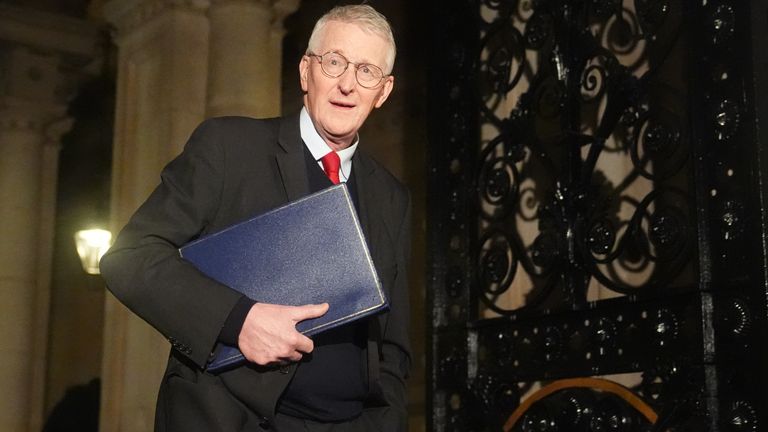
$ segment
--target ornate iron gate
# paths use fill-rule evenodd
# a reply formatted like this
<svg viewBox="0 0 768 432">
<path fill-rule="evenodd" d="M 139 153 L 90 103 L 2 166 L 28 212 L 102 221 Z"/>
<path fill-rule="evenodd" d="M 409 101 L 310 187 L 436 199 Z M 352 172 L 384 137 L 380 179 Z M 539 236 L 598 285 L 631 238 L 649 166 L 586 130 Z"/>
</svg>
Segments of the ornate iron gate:
<svg viewBox="0 0 768 432">
<path fill-rule="evenodd" d="M 436 2 L 430 68 L 430 163 L 428 249 L 430 255 L 429 428 L 436 431 L 768 431 L 766 396 L 768 354 L 760 335 L 766 331 L 765 214 L 760 119 L 767 106 L 756 97 L 766 65 L 764 54 L 768 19 L 765 1 L 683 0 L 453 0 Z"/>
</svg>

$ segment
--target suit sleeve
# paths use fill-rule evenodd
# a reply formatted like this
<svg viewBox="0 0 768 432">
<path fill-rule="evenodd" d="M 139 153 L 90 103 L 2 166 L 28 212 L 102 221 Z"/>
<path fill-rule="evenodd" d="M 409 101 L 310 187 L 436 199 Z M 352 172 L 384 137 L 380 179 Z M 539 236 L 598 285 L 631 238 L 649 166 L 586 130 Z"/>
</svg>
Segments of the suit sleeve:
<svg viewBox="0 0 768 432">
<path fill-rule="evenodd" d="M 387 326 L 384 330 L 382 345 L 382 357 L 380 368 L 382 389 L 388 406 L 382 413 L 382 423 L 384 431 L 407 431 L 407 398 L 405 381 L 409 374 L 411 360 L 409 338 L 408 334 L 410 317 L 408 281 L 408 265 L 410 261 L 411 239 L 411 209 L 410 196 L 407 192 L 403 194 L 404 200 L 403 211 L 397 238 L 397 254 L 396 258 L 397 272 L 391 296 L 391 308 Z"/>
<path fill-rule="evenodd" d="M 219 205 L 225 175 L 222 139 L 216 121 L 207 121 L 199 126 L 190 138 L 181 154 L 163 169 L 160 184 L 131 218 L 118 236 L 114 245 L 101 260 L 101 271 L 109 289 L 121 302 L 165 336 L 176 349 L 202 368 L 205 364 L 225 321 L 241 295 L 235 291 L 205 276 L 180 257 L 178 248 L 200 235 L 215 216 Z"/>
</svg>

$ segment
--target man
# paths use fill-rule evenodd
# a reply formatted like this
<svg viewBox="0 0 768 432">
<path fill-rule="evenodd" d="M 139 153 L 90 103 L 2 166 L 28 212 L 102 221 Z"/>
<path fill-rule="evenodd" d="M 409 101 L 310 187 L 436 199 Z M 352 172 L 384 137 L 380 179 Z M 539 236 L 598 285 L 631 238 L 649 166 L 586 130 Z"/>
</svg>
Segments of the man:
<svg viewBox="0 0 768 432">
<path fill-rule="evenodd" d="M 168 338 L 173 347 L 158 397 L 156 431 L 402 431 L 406 429 L 405 384 L 410 362 L 407 332 L 408 310 L 405 266 L 408 260 L 410 205 L 407 190 L 382 167 L 358 149 L 358 131 L 373 109 L 382 106 L 392 90 L 395 47 L 388 21 L 368 5 L 336 7 L 318 20 L 299 68 L 305 106 L 299 115 L 263 120 L 235 117 L 206 120 L 191 136 L 183 152 L 163 170 L 161 184 L 133 216 L 101 263 L 101 271 L 111 291 L 125 304 Z M 285 306 L 253 302 L 233 290 L 210 279 L 180 258 L 177 249 L 190 241 L 326 187 L 337 181 L 345 181 L 354 199 L 372 257 L 390 305 L 389 312 L 317 335 L 312 341 L 295 330 L 295 323 L 324 314 L 329 305 Z M 204 370 L 211 351 L 219 341 L 239 346 L 249 364 L 215 375 Z"/>
</svg>

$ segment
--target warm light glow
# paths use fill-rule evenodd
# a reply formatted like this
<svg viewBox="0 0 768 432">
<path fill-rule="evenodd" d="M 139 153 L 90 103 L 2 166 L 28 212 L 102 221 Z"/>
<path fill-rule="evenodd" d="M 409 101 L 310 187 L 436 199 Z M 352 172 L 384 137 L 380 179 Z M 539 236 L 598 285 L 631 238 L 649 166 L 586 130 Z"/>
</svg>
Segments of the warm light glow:
<svg viewBox="0 0 768 432">
<path fill-rule="evenodd" d="M 75 241 L 78 254 L 80 257 L 83 268 L 88 274 L 99 274 L 99 259 L 104 255 L 111 245 L 112 234 L 109 231 L 101 229 L 90 229 L 88 230 L 82 230 L 75 233 Z"/>
</svg>

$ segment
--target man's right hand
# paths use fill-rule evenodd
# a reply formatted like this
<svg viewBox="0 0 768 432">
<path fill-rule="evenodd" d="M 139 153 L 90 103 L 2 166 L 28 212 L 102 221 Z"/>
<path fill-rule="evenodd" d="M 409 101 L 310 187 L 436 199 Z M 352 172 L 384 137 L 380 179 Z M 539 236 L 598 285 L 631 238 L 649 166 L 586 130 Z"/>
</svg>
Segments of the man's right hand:
<svg viewBox="0 0 768 432">
<path fill-rule="evenodd" d="M 296 330 L 295 326 L 298 322 L 308 319 L 320 317 L 326 313 L 329 307 L 327 303 L 317 305 L 287 306 L 264 303 L 256 303 L 252 307 L 246 317 L 238 339 L 239 349 L 249 361 L 262 366 L 300 361 L 303 355 L 312 352 L 314 346 L 313 341 Z"/>
</svg>

